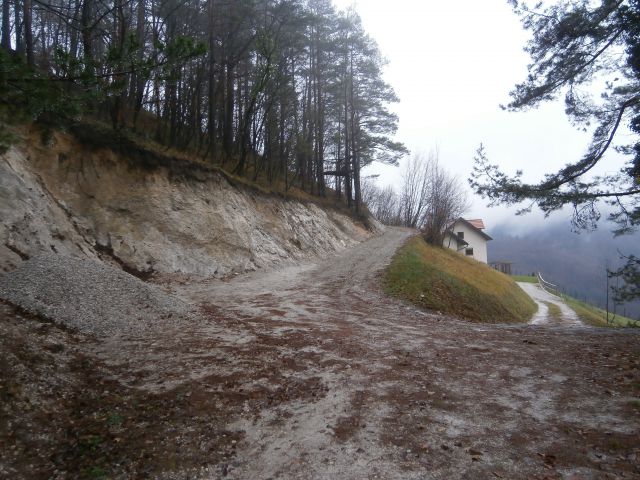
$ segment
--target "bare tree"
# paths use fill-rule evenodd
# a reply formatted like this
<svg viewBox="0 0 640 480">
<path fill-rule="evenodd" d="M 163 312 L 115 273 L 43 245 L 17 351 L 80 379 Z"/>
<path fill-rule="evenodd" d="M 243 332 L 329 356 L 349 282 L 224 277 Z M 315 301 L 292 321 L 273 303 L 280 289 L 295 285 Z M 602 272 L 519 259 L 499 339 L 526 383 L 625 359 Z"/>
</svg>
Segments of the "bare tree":
<svg viewBox="0 0 640 480">
<path fill-rule="evenodd" d="M 363 201 L 367 206 L 371 214 L 382 223 L 386 225 L 399 226 L 403 225 L 400 206 L 399 197 L 392 186 L 388 186 L 384 188 L 377 187 L 369 178 L 363 180 L 362 185 L 362 195 Z"/>
<path fill-rule="evenodd" d="M 431 161 L 433 154 L 425 158 L 423 154 L 418 154 L 409 158 L 402 174 L 403 182 L 400 195 L 400 203 L 401 215 L 404 226 L 417 229 L 422 218 L 428 201 L 430 179 L 428 174 Z"/>
<path fill-rule="evenodd" d="M 380 191 L 376 212 L 376 217 L 383 223 L 387 225 L 400 226 L 402 225 L 402 221 L 399 198 L 392 186 L 388 186 L 381 190 Z"/>
<path fill-rule="evenodd" d="M 421 230 L 426 241 L 433 245 L 442 245 L 445 233 L 449 226 L 469 208 L 466 192 L 459 178 L 452 175 L 440 166 L 437 153 L 429 157 L 429 161 L 426 166 L 427 176 L 429 180 L 427 205 L 420 221 Z"/>
<path fill-rule="evenodd" d="M 403 181 L 400 195 L 391 187 L 380 189 L 367 180 L 363 187 L 363 197 L 371 212 L 378 220 L 387 225 L 400 225 L 412 228 L 420 228 L 427 243 L 441 246 L 448 227 L 469 208 L 466 193 L 460 180 L 448 172 L 440 165 L 438 151 L 434 150 L 427 155 L 418 154 L 409 159 L 402 174 Z"/>
</svg>

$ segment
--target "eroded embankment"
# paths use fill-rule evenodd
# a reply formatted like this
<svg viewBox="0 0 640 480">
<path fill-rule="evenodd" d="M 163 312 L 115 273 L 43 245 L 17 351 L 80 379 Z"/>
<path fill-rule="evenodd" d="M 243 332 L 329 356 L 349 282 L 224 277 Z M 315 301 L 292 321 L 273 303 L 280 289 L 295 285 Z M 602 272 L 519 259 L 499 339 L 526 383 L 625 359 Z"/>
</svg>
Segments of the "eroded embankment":
<svg viewBox="0 0 640 480">
<path fill-rule="evenodd" d="M 35 133 L 25 133 L 20 141 L 0 158 L 0 270 L 12 271 L 24 260 L 43 252 L 99 258 L 115 263 L 127 271 L 143 277 L 152 273 L 170 274 L 179 273 L 221 277 L 278 263 L 341 250 L 367 237 L 369 232 L 338 211 L 324 210 L 313 204 L 283 199 L 231 184 L 219 173 L 203 164 L 149 161 L 154 153 L 141 154 L 140 150 L 116 153 L 117 148 L 83 146 L 71 135 L 56 133 L 48 146 L 42 146 Z"/>
</svg>

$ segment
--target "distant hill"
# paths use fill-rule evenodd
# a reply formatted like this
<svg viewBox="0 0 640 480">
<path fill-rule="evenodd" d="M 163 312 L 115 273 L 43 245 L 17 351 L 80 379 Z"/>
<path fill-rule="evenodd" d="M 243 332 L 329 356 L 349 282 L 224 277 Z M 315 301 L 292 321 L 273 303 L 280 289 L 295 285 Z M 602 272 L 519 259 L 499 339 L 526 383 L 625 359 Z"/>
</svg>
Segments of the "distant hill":
<svg viewBox="0 0 640 480">
<path fill-rule="evenodd" d="M 640 249 L 640 234 L 627 235 L 614 238 L 608 226 L 604 225 L 596 231 L 576 233 L 572 232 L 568 223 L 547 223 L 533 228 L 526 233 L 513 234 L 508 225 L 500 225 L 492 229 L 490 233 L 495 240 L 489 243 L 489 261 L 503 260 L 514 262 L 513 269 L 516 274 L 528 274 L 539 270 L 548 281 L 556 284 L 574 297 L 604 307 L 606 300 L 606 266 L 613 268 L 621 264 L 618 252 L 638 254 Z M 619 308 L 620 313 L 635 319 L 640 319 L 640 302 L 626 303 Z"/>
</svg>

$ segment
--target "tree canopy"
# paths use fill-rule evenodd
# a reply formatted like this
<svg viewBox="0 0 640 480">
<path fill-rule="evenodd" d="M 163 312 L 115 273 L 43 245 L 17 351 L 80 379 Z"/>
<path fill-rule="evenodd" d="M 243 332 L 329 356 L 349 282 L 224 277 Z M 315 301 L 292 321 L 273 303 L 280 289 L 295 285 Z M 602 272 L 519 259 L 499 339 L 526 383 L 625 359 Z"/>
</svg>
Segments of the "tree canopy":
<svg viewBox="0 0 640 480">
<path fill-rule="evenodd" d="M 511 91 L 511 102 L 503 108 L 512 111 L 523 111 L 564 96 L 566 113 L 576 126 L 592 130 L 592 137 L 582 156 L 569 162 L 537 183 L 523 183 L 521 170 L 510 176 L 489 161 L 483 147 L 478 150 L 470 183 L 475 192 L 490 200 L 490 205 L 529 203 L 519 212 L 526 212 L 536 205 L 547 215 L 567 205 L 573 206 L 573 223 L 578 228 L 594 228 L 601 216 L 598 203 L 608 204 L 609 218 L 617 224 L 616 234 L 630 233 L 640 227 L 640 0 L 564 0 L 549 5 L 541 2 L 531 7 L 524 2 L 509 1 L 532 36 L 526 48 L 531 57 L 528 77 Z M 605 159 L 616 155 L 626 159 L 615 173 L 593 175 L 592 170 Z M 622 135 L 627 127 L 632 135 Z"/>
<path fill-rule="evenodd" d="M 266 177 L 269 182 L 284 181 L 285 190 L 294 184 L 313 194 L 325 196 L 327 183 L 357 211 L 361 205 L 360 169 L 373 160 L 394 164 L 407 149 L 391 140 L 399 121 L 387 105 L 398 100 L 390 86 L 381 78 L 384 61 L 375 42 L 365 32 L 355 11 L 337 12 L 327 0 L 2 0 L 0 29 L 0 113 L 6 122 L 18 106 L 40 121 L 46 112 L 72 116 L 88 112 L 108 119 L 116 129 L 133 129 L 172 148 L 187 150 L 240 174 Z"/>
<path fill-rule="evenodd" d="M 489 164 L 483 150 L 479 150 L 471 183 L 477 192 L 495 202 L 513 204 L 532 199 L 547 214 L 568 204 L 576 207 L 576 222 L 580 227 L 600 218 L 594 203 L 601 198 L 617 209 L 611 218 L 618 222 L 621 234 L 640 225 L 640 143 L 637 138 L 640 133 L 640 1 L 603 1 L 596 5 L 588 0 L 562 2 L 542 9 L 531 10 L 525 4 L 511 1 L 526 28 L 532 31 L 533 36 L 526 49 L 532 58 L 527 79 L 511 92 L 512 100 L 505 108 L 512 111 L 524 110 L 564 95 L 566 112 L 575 123 L 582 126 L 594 125 L 592 140 L 583 156 L 548 175 L 538 184 L 523 184 L 520 171 L 514 176 L 505 175 L 497 166 Z M 620 171 L 613 174 L 588 178 L 588 174 L 611 149 L 628 156 L 629 160 Z M 632 144 L 615 143 L 616 136 L 626 124 L 637 136 Z M 593 80 L 602 80 L 604 86 L 596 100 L 586 89 L 594 87 Z"/>
</svg>

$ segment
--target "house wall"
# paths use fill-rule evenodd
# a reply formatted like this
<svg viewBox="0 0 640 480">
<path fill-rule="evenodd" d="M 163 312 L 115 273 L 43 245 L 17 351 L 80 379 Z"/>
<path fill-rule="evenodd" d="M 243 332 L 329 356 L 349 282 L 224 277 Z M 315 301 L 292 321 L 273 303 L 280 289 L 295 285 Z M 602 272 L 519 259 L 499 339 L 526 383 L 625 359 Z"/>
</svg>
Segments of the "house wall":
<svg viewBox="0 0 640 480">
<path fill-rule="evenodd" d="M 455 237 L 455 236 L 447 232 L 445 235 L 443 242 L 443 246 L 451 249 L 455 251 L 458 251 L 458 242 Z"/>
<path fill-rule="evenodd" d="M 475 230 L 460 222 L 457 222 L 451 230 L 456 234 L 459 232 L 464 232 L 464 240 L 470 245 L 465 248 L 473 248 L 473 258 L 484 263 L 487 263 L 487 241 Z M 451 241 L 453 249 L 456 249 L 455 243 Z M 463 249 L 459 252 L 464 255 L 465 253 L 465 249 Z"/>
</svg>

